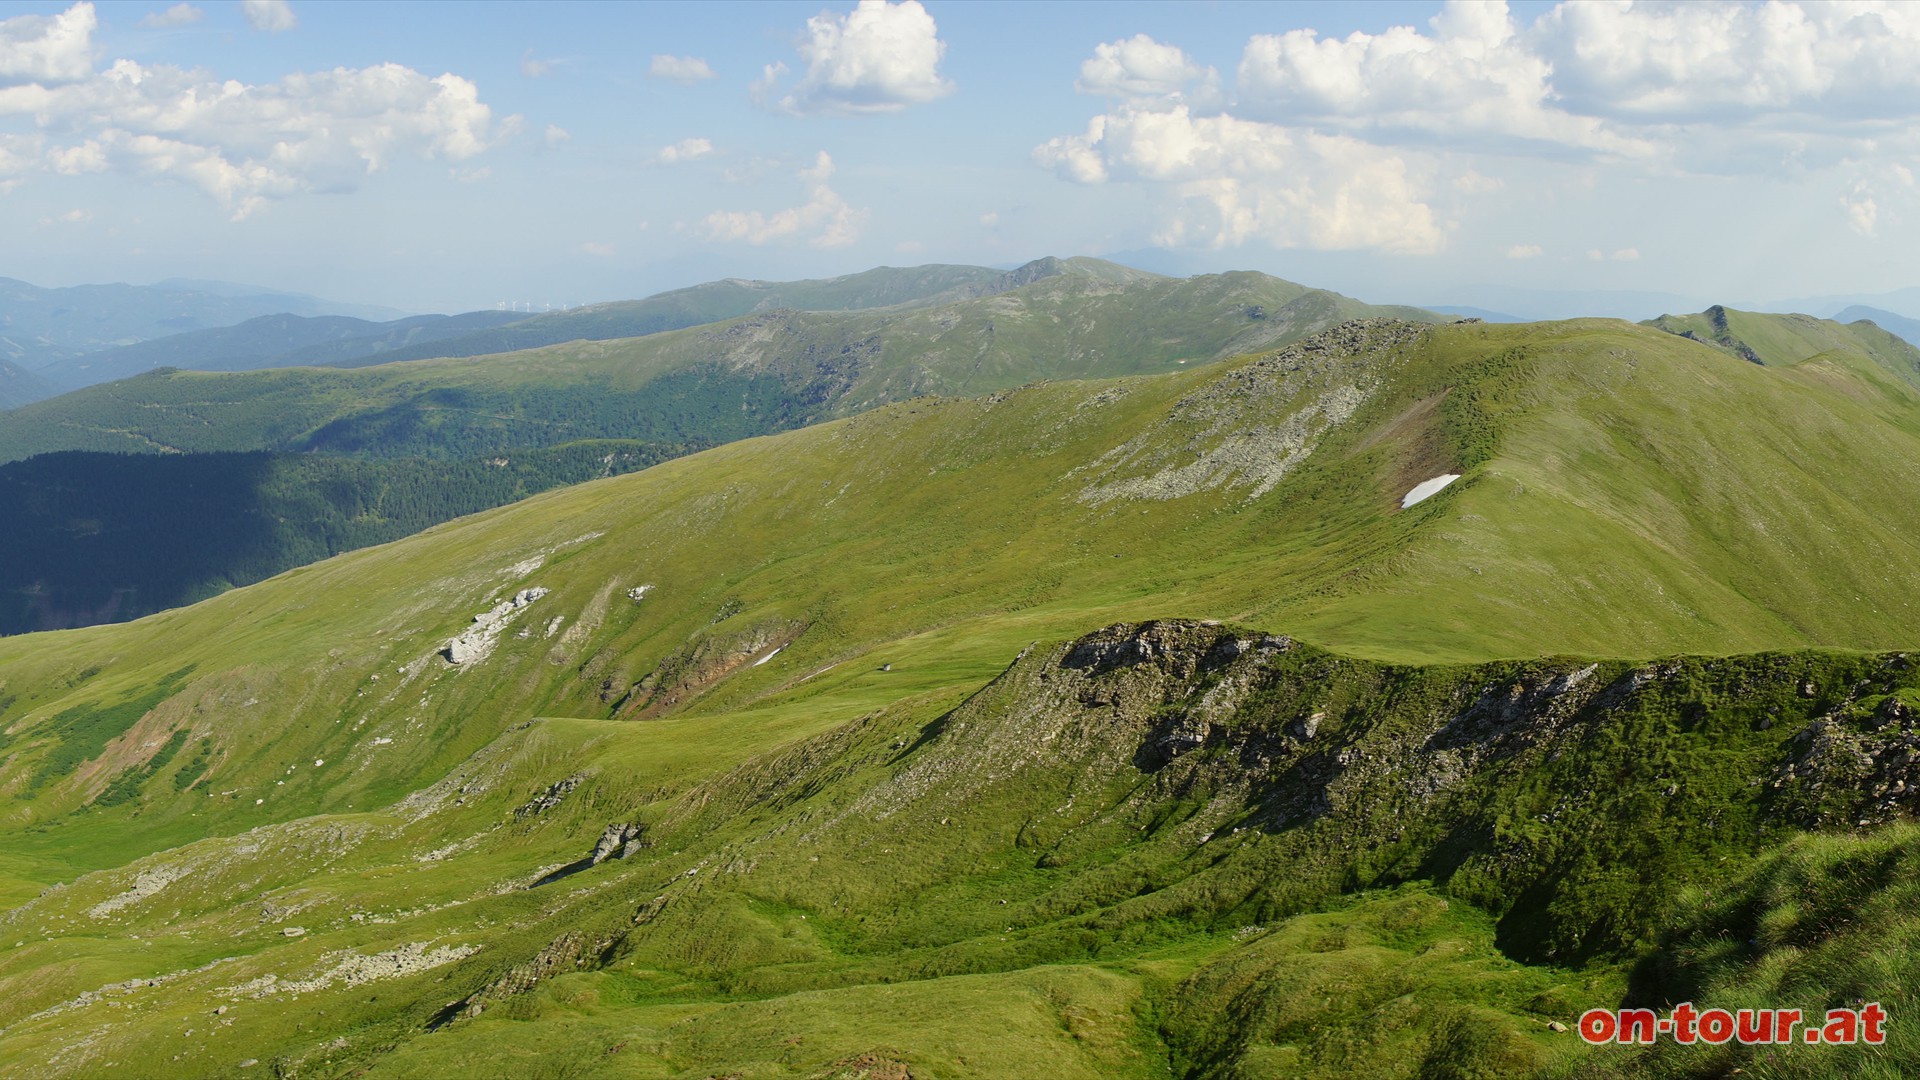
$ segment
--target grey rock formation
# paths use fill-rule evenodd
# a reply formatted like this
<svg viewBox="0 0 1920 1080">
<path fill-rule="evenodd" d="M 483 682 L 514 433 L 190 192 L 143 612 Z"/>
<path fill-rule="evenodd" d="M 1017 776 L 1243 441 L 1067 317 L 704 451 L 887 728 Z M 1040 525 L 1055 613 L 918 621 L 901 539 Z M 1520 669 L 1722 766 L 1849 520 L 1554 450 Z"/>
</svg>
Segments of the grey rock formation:
<svg viewBox="0 0 1920 1080">
<path fill-rule="evenodd" d="M 451 665 L 469 665 L 485 659 L 493 650 L 501 634 L 519 612 L 550 593 L 549 588 L 533 587 L 522 590 L 509 599 L 501 602 L 488 611 L 475 615 L 472 626 L 464 633 L 448 642 L 440 653 Z"/>
</svg>

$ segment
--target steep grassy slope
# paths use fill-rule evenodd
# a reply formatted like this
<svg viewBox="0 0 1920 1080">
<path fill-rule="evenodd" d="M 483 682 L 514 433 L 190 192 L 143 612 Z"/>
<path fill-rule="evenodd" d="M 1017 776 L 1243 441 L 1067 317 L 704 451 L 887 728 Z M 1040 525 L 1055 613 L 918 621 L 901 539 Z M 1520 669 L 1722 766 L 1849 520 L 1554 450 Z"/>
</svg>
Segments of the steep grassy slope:
<svg viewBox="0 0 1920 1080">
<path fill-rule="evenodd" d="M 1046 385 L 977 399 L 909 402 L 801 432 L 747 441 L 439 527 L 409 542 L 348 555 L 140 624 L 0 642 L 12 719 L 50 709 L 76 691 L 57 688 L 104 657 L 123 657 L 76 700 L 101 700 L 178 670 L 345 671 L 308 705 L 329 725 L 385 654 L 401 665 L 430 656 L 497 595 L 542 585 L 539 621 L 562 615 L 571 659 L 515 691 L 502 710 L 605 716 L 708 693 L 733 702 L 884 646 L 951 655 L 928 673 L 854 682 L 932 690 L 977 684 L 1026 641 L 1132 617 L 1181 612 L 1256 620 L 1346 652 L 1385 658 L 1464 661 L 1555 652 L 1613 656 L 1823 646 L 1893 649 L 1911 642 L 1920 588 L 1920 443 L 1911 393 L 1815 366 L 1765 369 L 1651 330 L 1597 321 L 1527 326 L 1357 325 L 1257 359 L 1156 378 Z M 733 641 L 785 637 L 806 628 L 778 659 L 707 687 Z M 1465 478 L 1407 511 L 1397 501 L 1415 482 L 1449 470 Z M 334 641 L 352 641 L 353 662 L 323 659 Z M 1757 414 L 1779 418 L 1766 428 L 1733 421 Z M 490 695 L 492 682 L 452 682 Z"/>
<path fill-rule="evenodd" d="M 548 494 L 129 625 L 0 640 L 0 795 L 7 803 L 0 890 L 17 904 L 0 933 L 0 1059 L 57 1075 L 223 1074 L 252 1058 L 287 1075 L 458 1073 L 479 1067 L 561 1075 L 810 1075 L 904 1067 L 935 1075 L 1452 1075 L 1586 1067 L 1562 1024 L 1586 1005 L 1728 981 L 1735 957 L 1693 958 L 1715 928 L 1685 921 L 1686 891 L 1771 872 L 1755 858 L 1798 833 L 1908 813 L 1915 671 L 1902 656 L 1796 651 L 1726 659 L 1620 660 L 1675 652 L 1911 647 L 1920 561 L 1920 423 L 1912 390 L 1876 369 L 1823 360 L 1766 368 L 1658 331 L 1615 322 L 1427 326 L 1379 321 L 1200 370 L 907 403 Z M 1791 985 L 1812 998 L 1872 979 L 1821 966 Z M 1400 496 L 1446 471 L 1463 479 L 1412 508 Z M 1133 622 L 1175 614 L 1261 628 Z"/>
<path fill-rule="evenodd" d="M 816 1075 L 902 1068 L 935 1075 L 1342 1076 L 1524 1075 L 1566 1069 L 1588 1056 L 1563 1028 L 1584 1008 L 1621 999 L 1657 1003 L 1716 975 L 1726 947 L 1659 949 L 1663 926 L 1728 925 L 1693 913 L 1699 892 L 1824 816 L 1888 815 L 1909 807 L 1874 798 L 1837 756 L 1809 757 L 1808 735 L 1869 732 L 1887 694 L 1913 695 L 1916 675 L 1893 657 L 1806 654 L 1638 665 L 1570 661 L 1411 669 L 1345 660 L 1273 636 L 1215 625 L 1132 625 L 1024 652 L 1005 673 L 953 710 L 910 699 L 733 766 L 750 714 L 642 724 L 552 720 L 514 728 L 439 783 L 373 813 L 336 814 L 196 843 L 27 901 L 3 917 L 22 944 L 0 952 L 0 1060 L 53 1075 L 217 1075 L 265 1061 L 280 1075 L 704 1075 Z M 1803 1072 L 1920 1062 L 1920 1042 L 1899 1031 L 1891 1047 L 1814 1057 Z M 1784 988 L 1811 1008 L 1855 988 L 1877 997 L 1899 987 L 1866 970 L 1852 983 L 1821 973 Z M 1780 938 L 1814 942 L 1834 933 L 1820 910 L 1772 917 Z M 1682 1066 L 1756 1064 L 1759 1050 L 1699 1048 Z M 1664 963 L 1630 991 L 1626 961 Z M 1761 862 L 1751 870 L 1762 891 L 1779 872 Z M 1913 767 L 1875 747 L 1897 777 Z"/>
<path fill-rule="evenodd" d="M 456 316 L 424 315 L 382 323 L 340 316 L 265 315 L 231 326 L 192 331 L 64 359 L 42 368 L 39 374 L 66 390 L 122 379 L 165 366 L 208 371 L 232 371 L 319 364 L 334 358 L 367 362 L 385 351 L 461 336 L 521 320 L 527 316 L 503 312 L 479 311 Z"/>
</svg>

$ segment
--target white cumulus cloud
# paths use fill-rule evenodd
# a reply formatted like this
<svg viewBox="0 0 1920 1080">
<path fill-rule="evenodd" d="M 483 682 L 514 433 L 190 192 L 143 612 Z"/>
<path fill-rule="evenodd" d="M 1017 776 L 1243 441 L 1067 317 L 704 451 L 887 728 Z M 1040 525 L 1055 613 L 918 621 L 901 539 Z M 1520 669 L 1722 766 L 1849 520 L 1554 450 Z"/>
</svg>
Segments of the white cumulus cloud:
<svg viewBox="0 0 1920 1080">
<path fill-rule="evenodd" d="M 1505 250 L 1505 256 L 1510 259 L 1526 259 L 1537 258 L 1543 254 L 1543 250 L 1539 245 L 1527 244 L 1520 244 L 1511 246 Z"/>
<path fill-rule="evenodd" d="M 806 234 L 808 243 L 820 249 L 843 246 L 855 242 L 868 214 L 850 207 L 828 184 L 835 168 L 826 151 L 820 151 L 813 167 L 800 171 L 797 175 L 808 184 L 809 200 L 803 205 L 767 214 L 757 211 L 713 211 L 703 221 L 711 239 L 762 245 L 785 238 Z"/>
<path fill-rule="evenodd" d="M 1890 138 L 1911 144 L 1911 118 L 1920 111 L 1920 4 L 1874 0 L 1657 3 L 1564 1 L 1523 29 L 1501 1 L 1452 0 L 1428 25 L 1328 38 L 1306 29 L 1251 38 L 1239 66 L 1237 112 L 1251 117 L 1341 131 L 1385 143 L 1423 142 L 1508 153 L 1647 160 L 1662 168 L 1701 172 L 1776 172 L 1782 163 L 1831 164 Z"/>
<path fill-rule="evenodd" d="M 1636 121 L 1686 121 L 1744 119 L 1803 127 L 1812 119 L 1907 121 L 1920 106 L 1920 7 L 1904 2 L 1851 1 L 1829 3 L 1561 4 L 1540 18 L 1529 42 L 1553 68 L 1555 89 L 1569 111 Z"/>
<path fill-rule="evenodd" d="M 1136 34 L 1133 38 L 1097 45 L 1093 56 L 1083 62 L 1075 86 L 1080 92 L 1118 99 L 1170 98 L 1183 94 L 1191 83 L 1213 81 L 1217 76 L 1213 71 L 1194 62 L 1178 47 L 1158 42 L 1146 34 Z"/>
<path fill-rule="evenodd" d="M 778 109 L 795 114 L 853 114 L 897 111 L 909 105 L 931 101 L 951 93 L 954 86 L 937 71 L 945 49 L 932 16 L 915 0 L 891 3 L 886 0 L 862 0 L 855 10 L 842 16 L 824 12 L 808 20 L 806 37 L 796 47 L 807 68 L 796 85 L 778 101 Z M 786 72 L 785 64 L 768 65 L 763 78 L 755 84 L 756 97 L 771 103 L 775 84 Z"/>
<path fill-rule="evenodd" d="M 1879 209 L 1876 201 L 1863 185 L 1856 185 L 1853 191 L 1841 197 L 1840 204 L 1848 224 L 1854 231 L 1870 238 L 1876 234 L 1879 214 Z"/>
<path fill-rule="evenodd" d="M 0 87 L 23 83 L 59 83 L 87 79 L 94 71 L 92 34 L 99 23 L 92 3 L 82 2 L 55 16 L 21 15 L 0 21 Z"/>
<path fill-rule="evenodd" d="M 242 0 L 243 13 L 250 26 L 257 31 L 279 33 L 293 29 L 297 24 L 297 19 L 287 0 Z"/>
<path fill-rule="evenodd" d="M 1431 33 L 1400 25 L 1378 34 L 1356 32 L 1343 39 L 1323 38 L 1310 28 L 1250 39 L 1238 70 L 1241 113 L 1293 124 L 1311 123 L 1358 134 L 1511 148 L 1528 144 L 1620 153 L 1643 152 L 1645 147 L 1594 118 L 1569 114 L 1554 104 L 1553 66 L 1524 45 L 1506 4 L 1453 0 L 1431 22 Z"/>
<path fill-rule="evenodd" d="M 691 137 L 662 148 L 656 155 L 656 160 L 662 164 L 675 164 L 696 159 L 710 154 L 713 150 L 713 144 L 707 138 Z"/>
<path fill-rule="evenodd" d="M 1447 229 L 1429 206 L 1438 185 L 1450 207 L 1500 191 L 1502 182 L 1481 172 L 1490 161 L 1532 159 L 1659 178 L 1836 172 L 1843 184 L 1837 215 L 1856 231 L 1871 237 L 1915 198 L 1909 178 L 1920 140 L 1920 3 L 1885 0 L 1641 3 L 1630 0 L 1566 0 L 1524 26 L 1501 0 L 1451 0 L 1426 24 L 1328 37 L 1310 29 L 1250 36 L 1237 67 L 1231 99 L 1195 92 L 1207 75 L 1179 46 L 1142 35 L 1100 45 L 1081 66 L 1077 87 L 1113 102 L 1081 134 L 1057 136 L 1034 149 L 1034 161 L 1079 184 L 1128 183 L 1152 187 L 1164 198 L 1159 242 L 1228 244 L 1257 239 L 1283 246 L 1354 247 L 1414 252 L 1438 250 Z M 1595 261 L 1634 261 L 1638 249 L 1623 247 L 1589 251 Z M 1524 243 L 1507 250 L 1512 257 L 1536 257 Z"/>
<path fill-rule="evenodd" d="M 141 21 L 144 26 L 159 28 L 178 27 L 196 24 L 204 19 L 205 12 L 192 4 L 183 2 L 172 5 L 162 11 L 149 13 Z"/>
<path fill-rule="evenodd" d="M 1165 245 L 1236 246 L 1255 239 L 1277 246 L 1323 249 L 1374 249 L 1406 253 L 1430 253 L 1441 248 L 1444 238 L 1417 180 L 1400 154 L 1346 136 L 1332 136 L 1228 116 L 1194 117 L 1184 105 L 1155 111 L 1125 106 L 1094 119 L 1085 134 L 1053 139 L 1034 150 L 1035 161 L 1081 183 L 1129 180 L 1166 186 L 1173 207 L 1154 240 Z"/>
<path fill-rule="evenodd" d="M 659 54 L 652 57 L 648 73 L 649 78 L 666 80 L 688 85 L 716 77 L 706 60 L 701 58 Z"/>
<path fill-rule="evenodd" d="M 28 124 L 32 132 L 6 134 L 0 163 L 10 173 L 44 170 L 65 175 L 117 170 L 131 174 L 185 182 L 213 196 L 242 218 L 268 200 L 309 192 L 350 190 L 400 156 L 466 162 L 512 128 L 514 117 L 496 126 L 474 83 L 451 73 L 433 77 L 397 64 L 293 74 L 273 83 L 252 84 L 167 65 L 144 65 L 124 58 L 97 72 L 89 64 L 94 17 L 91 6 L 83 2 L 42 23 L 72 27 L 74 32 L 0 22 L 0 68 L 29 80 L 0 87 L 0 124 Z M 32 165 L 22 170 L 15 159 L 31 148 Z"/>
</svg>

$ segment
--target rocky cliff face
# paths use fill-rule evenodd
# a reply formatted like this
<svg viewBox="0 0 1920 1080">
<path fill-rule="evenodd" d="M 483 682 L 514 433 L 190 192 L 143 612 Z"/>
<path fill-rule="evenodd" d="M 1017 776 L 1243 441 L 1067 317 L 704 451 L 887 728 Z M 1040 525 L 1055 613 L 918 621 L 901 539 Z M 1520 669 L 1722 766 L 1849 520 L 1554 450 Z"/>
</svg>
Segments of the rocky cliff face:
<svg viewBox="0 0 1920 1080">
<path fill-rule="evenodd" d="M 895 852 L 899 886 L 936 888 L 981 851 L 1010 849 L 1057 877 L 1028 913 L 1106 907 L 1120 921 L 1163 916 L 1171 905 L 1193 917 L 1266 920 L 1309 908 L 1351 887 L 1434 879 L 1495 912 L 1514 955 L 1557 962 L 1625 950 L 1651 939 L 1660 913 L 1682 885 L 1712 875 L 1715 861 L 1808 827 L 1859 826 L 1920 809 L 1912 666 L 1901 656 L 1776 655 L 1655 662 L 1532 661 L 1465 667 L 1399 667 L 1334 656 L 1282 637 L 1202 622 L 1123 624 L 1018 660 L 1000 678 L 914 738 L 876 745 L 864 722 L 746 767 L 690 796 L 668 830 L 706 832 L 732 816 L 776 810 L 783 824 L 730 850 L 754 852 L 747 877 L 765 879 L 852 844 Z M 1128 864 L 1167 886 L 1150 902 L 1087 883 Z"/>
</svg>

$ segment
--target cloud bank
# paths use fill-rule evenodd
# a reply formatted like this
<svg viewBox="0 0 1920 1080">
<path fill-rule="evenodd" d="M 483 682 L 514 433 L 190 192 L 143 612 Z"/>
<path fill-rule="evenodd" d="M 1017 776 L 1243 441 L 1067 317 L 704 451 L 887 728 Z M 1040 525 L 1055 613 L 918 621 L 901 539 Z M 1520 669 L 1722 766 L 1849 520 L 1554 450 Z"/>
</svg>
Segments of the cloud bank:
<svg viewBox="0 0 1920 1080">
<path fill-rule="evenodd" d="M 1920 136 L 1910 120 L 1920 109 L 1920 5 L 1863 0 L 1825 3 L 1563 3 L 1523 27 L 1502 2 L 1452 1 L 1426 25 L 1328 38 L 1308 29 L 1249 37 L 1230 88 L 1209 107 L 1213 74 L 1177 47 L 1141 34 L 1099 45 L 1081 67 L 1076 89 L 1111 99 L 1083 133 L 1052 138 L 1032 150 L 1033 161 L 1078 184 L 1144 184 L 1163 196 L 1157 242 L 1229 246 L 1257 239 L 1277 246 L 1429 253 L 1445 248 L 1444 203 L 1497 192 L 1502 181 L 1475 171 L 1469 159 L 1603 166 L 1637 175 L 1779 176 L 1783 171 L 1841 168 L 1858 172 L 1836 203 L 1855 232 L 1874 235 L 1889 171 L 1872 163 L 1920 158 Z M 1610 261 L 1638 257 L 1625 247 L 1601 256 Z"/>
<path fill-rule="evenodd" d="M 473 83 L 452 73 L 433 77 L 395 63 L 291 75 L 271 84 L 248 84 L 199 71 L 122 59 L 96 71 L 91 36 L 98 23 L 91 3 L 78 3 L 57 17 L 20 16 L 0 22 L 0 125 L 26 124 L 30 130 L 0 133 L 0 179 L 41 171 L 67 175 L 109 170 L 188 183 L 215 198 L 241 219 L 268 201 L 305 193 L 348 191 L 401 156 L 463 162 L 485 151 L 497 137 L 492 114 Z"/>
</svg>

